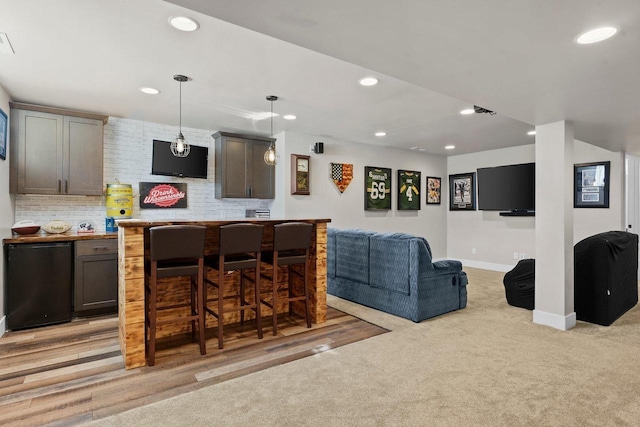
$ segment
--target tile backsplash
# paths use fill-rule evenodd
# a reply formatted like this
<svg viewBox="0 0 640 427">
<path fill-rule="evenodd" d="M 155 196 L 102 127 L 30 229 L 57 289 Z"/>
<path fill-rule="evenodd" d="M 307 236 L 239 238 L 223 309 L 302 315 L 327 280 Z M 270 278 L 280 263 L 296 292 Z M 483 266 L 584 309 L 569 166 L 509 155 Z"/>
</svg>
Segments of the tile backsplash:
<svg viewBox="0 0 640 427">
<path fill-rule="evenodd" d="M 177 127 L 154 123 L 110 117 L 104 129 L 104 184 L 120 183 L 133 185 L 133 218 L 148 219 L 215 219 L 244 217 L 246 209 L 269 209 L 271 204 L 271 200 L 237 199 L 215 199 L 214 179 L 215 171 L 213 131 L 187 128 L 182 128 L 183 133 L 190 144 L 209 147 L 208 179 L 185 178 L 151 175 L 152 143 L 154 139 L 169 141 L 174 139 L 178 131 Z M 18 195 L 16 197 L 16 221 L 32 220 L 41 225 L 55 219 L 65 220 L 75 228 L 82 221 L 92 221 L 97 232 L 105 232 L 106 202 L 105 196 Z M 187 184 L 188 208 L 139 209 L 139 184 L 141 182 L 178 182 Z"/>
</svg>

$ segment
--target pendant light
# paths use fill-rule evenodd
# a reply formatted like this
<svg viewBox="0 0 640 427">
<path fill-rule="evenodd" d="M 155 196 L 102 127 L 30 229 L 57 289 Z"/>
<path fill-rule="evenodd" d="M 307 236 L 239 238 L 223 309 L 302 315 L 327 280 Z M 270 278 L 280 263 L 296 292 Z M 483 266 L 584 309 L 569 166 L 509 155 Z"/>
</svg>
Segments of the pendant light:
<svg viewBox="0 0 640 427">
<path fill-rule="evenodd" d="M 273 140 L 273 102 L 278 100 L 278 97 L 273 95 L 265 97 L 271 104 L 271 113 L 270 117 L 271 123 L 271 132 L 270 136 L 271 138 L 271 142 L 269 147 L 264 155 L 264 160 L 267 165 L 274 166 L 276 163 L 277 158 L 274 141 Z"/>
<path fill-rule="evenodd" d="M 172 154 L 176 157 L 188 157 L 190 150 L 190 146 L 184 137 L 181 131 L 181 89 L 182 83 L 188 81 L 188 77 L 183 75 L 173 75 L 174 80 L 178 81 L 180 85 L 180 93 L 179 128 L 179 133 L 178 135 L 171 144 L 171 150 Z"/>
</svg>

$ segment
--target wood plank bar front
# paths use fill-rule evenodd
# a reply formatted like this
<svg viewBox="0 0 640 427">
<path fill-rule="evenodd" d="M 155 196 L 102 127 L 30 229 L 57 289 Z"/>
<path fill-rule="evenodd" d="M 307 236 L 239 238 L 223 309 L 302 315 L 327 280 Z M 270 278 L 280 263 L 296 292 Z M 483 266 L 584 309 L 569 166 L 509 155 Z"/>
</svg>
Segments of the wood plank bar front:
<svg viewBox="0 0 640 427">
<path fill-rule="evenodd" d="M 205 249 L 205 254 L 209 255 L 217 253 L 220 226 L 235 223 L 254 223 L 264 225 L 263 250 L 272 250 L 274 225 L 289 222 L 303 222 L 315 224 L 310 255 L 310 279 L 308 285 L 310 300 L 312 322 L 318 324 L 326 322 L 326 262 L 327 224 L 330 219 L 251 219 L 209 221 L 149 220 L 118 220 L 118 286 L 119 308 L 119 333 L 120 345 L 126 368 L 130 369 L 146 365 L 145 348 L 145 311 L 144 266 L 145 253 L 148 249 L 148 229 L 153 226 L 168 225 L 201 225 L 207 227 Z M 188 296 L 188 286 L 180 286 L 182 278 L 170 279 L 164 293 L 159 296 L 164 304 L 170 305 L 182 303 Z M 184 326 L 175 328 L 170 327 L 158 332 L 159 337 L 188 330 L 190 326 L 187 321 Z M 271 288 L 269 281 L 263 277 L 260 285 L 264 296 Z M 233 288 L 238 286 L 238 276 L 229 274 L 228 278 Z M 216 319 L 208 315 L 207 328 L 217 326 Z M 236 321 L 237 312 L 225 318 L 225 323 Z M 261 273 L 271 276 L 270 268 L 263 264 Z M 302 305 L 294 305 L 294 312 L 304 314 Z M 263 319 L 271 314 L 270 309 L 263 306 Z M 287 282 L 288 275 L 279 273 L 283 284 Z M 287 306 L 279 305 L 278 312 L 288 312 Z"/>
</svg>

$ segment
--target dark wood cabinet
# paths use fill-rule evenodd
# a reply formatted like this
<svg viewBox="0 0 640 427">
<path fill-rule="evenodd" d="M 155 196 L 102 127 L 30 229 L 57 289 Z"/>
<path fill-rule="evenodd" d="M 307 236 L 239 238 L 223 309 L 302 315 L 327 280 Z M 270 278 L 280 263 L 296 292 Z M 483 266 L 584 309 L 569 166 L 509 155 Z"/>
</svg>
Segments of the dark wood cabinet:
<svg viewBox="0 0 640 427">
<path fill-rule="evenodd" d="M 248 198 L 271 199 L 275 198 L 275 167 L 268 165 L 264 162 L 264 155 L 273 139 L 264 137 L 245 135 L 223 132 L 216 132 L 213 136 L 215 140 L 215 198 Z"/>
<path fill-rule="evenodd" d="M 98 115 L 11 102 L 11 153 L 11 181 L 10 188 L 12 193 L 35 194 L 102 195 L 103 191 L 103 127 L 107 117 Z"/>
<path fill-rule="evenodd" d="M 74 288 L 74 312 L 96 311 L 105 312 L 117 312 L 118 279 L 117 270 L 117 239 L 97 239 L 95 240 L 84 240 L 75 242 L 75 265 Z"/>
</svg>

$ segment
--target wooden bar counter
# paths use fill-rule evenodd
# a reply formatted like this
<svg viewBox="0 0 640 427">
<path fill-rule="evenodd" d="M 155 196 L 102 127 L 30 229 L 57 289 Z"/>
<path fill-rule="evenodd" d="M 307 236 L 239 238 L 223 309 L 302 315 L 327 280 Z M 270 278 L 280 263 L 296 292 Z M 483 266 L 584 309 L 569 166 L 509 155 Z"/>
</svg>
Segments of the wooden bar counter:
<svg viewBox="0 0 640 427">
<path fill-rule="evenodd" d="M 142 220 L 135 219 L 118 220 L 118 259 L 119 337 L 121 350 L 127 369 L 146 365 L 145 350 L 145 310 L 144 267 L 145 251 L 148 251 L 148 229 L 153 226 L 170 225 L 201 225 L 206 227 L 205 255 L 217 254 L 219 236 L 219 226 L 236 223 L 252 223 L 264 225 L 263 250 L 272 250 L 274 225 L 289 222 L 304 222 L 314 224 L 310 255 L 310 276 L 308 285 L 312 322 L 323 324 L 326 320 L 326 260 L 327 224 L 331 219 L 266 219 L 244 218 L 236 220 Z M 188 278 L 171 278 L 163 293 L 159 293 L 159 301 L 165 305 L 178 305 L 188 301 L 189 293 Z M 158 338 L 169 335 L 190 330 L 190 323 L 184 321 L 185 325 L 169 325 L 164 329 L 158 330 Z M 226 288 L 230 290 L 229 294 L 237 293 L 239 273 L 227 275 Z M 263 304 L 262 309 L 264 331 L 269 332 L 271 310 Z M 264 278 L 260 281 L 262 295 L 267 295 L 272 291 L 269 279 Z M 236 311 L 225 315 L 225 324 L 237 322 L 240 318 Z M 207 328 L 215 327 L 217 320 L 211 316 L 207 316 Z M 285 269 L 279 276 L 279 282 L 284 284 L 288 279 Z M 262 272 L 271 277 L 271 267 L 262 264 Z M 278 313 L 287 312 L 288 308 L 284 304 L 278 306 Z M 294 306 L 294 312 L 304 313 L 302 305 Z M 208 352 L 218 351 L 215 346 L 209 346 Z"/>
</svg>

